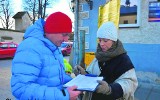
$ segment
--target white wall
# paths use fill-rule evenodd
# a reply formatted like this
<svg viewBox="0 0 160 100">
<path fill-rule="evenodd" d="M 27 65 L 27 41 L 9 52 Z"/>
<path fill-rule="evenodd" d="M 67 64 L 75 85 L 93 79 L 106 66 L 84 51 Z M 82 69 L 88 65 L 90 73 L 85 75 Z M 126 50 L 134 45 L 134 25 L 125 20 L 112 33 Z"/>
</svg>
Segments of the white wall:
<svg viewBox="0 0 160 100">
<path fill-rule="evenodd" d="M 140 27 L 138 28 L 120 28 L 119 31 L 119 36 L 120 40 L 124 43 L 133 43 L 148 44 L 160 44 L 160 22 L 148 22 L 148 18 L 149 6 L 149 1 L 156 1 L 154 0 L 141 0 L 140 11 Z"/>
<path fill-rule="evenodd" d="M 23 37 L 24 33 L 20 32 L 11 31 L 1 30 L 0 31 L 0 40 L 1 42 L 1 37 L 4 36 L 12 37 L 14 39 L 12 40 L 11 41 L 19 44 L 23 39 Z"/>
<path fill-rule="evenodd" d="M 27 27 L 31 25 L 32 23 L 30 18 L 27 13 L 22 17 L 22 29 L 20 30 L 24 30 L 23 31 L 27 29 Z"/>
</svg>

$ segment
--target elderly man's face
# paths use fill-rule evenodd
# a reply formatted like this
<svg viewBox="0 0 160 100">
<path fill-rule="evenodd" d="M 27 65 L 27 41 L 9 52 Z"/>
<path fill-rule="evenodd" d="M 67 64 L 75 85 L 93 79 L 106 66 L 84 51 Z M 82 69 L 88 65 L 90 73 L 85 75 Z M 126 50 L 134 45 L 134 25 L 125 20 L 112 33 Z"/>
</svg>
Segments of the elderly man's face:
<svg viewBox="0 0 160 100">
<path fill-rule="evenodd" d="M 59 33 L 55 34 L 50 34 L 46 33 L 46 38 L 48 38 L 51 42 L 52 40 L 52 44 L 53 42 L 56 46 L 60 47 L 62 43 L 62 42 L 66 41 L 67 42 L 69 38 L 69 34 L 71 33 L 61 33 L 57 34 Z"/>
</svg>

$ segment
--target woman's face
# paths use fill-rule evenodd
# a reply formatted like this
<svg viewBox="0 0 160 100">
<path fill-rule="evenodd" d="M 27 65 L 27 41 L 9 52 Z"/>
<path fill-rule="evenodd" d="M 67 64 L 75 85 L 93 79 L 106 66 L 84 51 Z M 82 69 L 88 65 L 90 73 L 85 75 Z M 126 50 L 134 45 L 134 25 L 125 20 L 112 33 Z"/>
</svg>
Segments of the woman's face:
<svg viewBox="0 0 160 100">
<path fill-rule="evenodd" d="M 110 47 L 111 49 L 111 47 L 114 42 L 111 40 L 103 38 L 99 38 L 99 43 L 101 48 L 103 52 L 107 51 Z"/>
</svg>

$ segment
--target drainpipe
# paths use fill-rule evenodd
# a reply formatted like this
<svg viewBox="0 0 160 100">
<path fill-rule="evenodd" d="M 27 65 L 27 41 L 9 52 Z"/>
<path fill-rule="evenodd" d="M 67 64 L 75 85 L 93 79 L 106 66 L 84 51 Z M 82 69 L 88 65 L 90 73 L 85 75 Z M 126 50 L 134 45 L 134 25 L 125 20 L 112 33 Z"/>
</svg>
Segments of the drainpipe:
<svg viewBox="0 0 160 100">
<path fill-rule="evenodd" d="M 80 30 L 79 37 L 80 37 L 79 42 L 79 59 L 78 64 L 82 66 L 84 69 L 85 67 L 84 61 L 85 49 L 85 31 L 84 30 Z"/>
<path fill-rule="evenodd" d="M 75 7 L 75 11 L 74 16 L 75 16 L 74 25 L 74 40 L 72 50 L 72 52 L 69 59 L 69 62 L 71 65 L 73 67 L 78 64 L 80 63 L 78 63 L 79 59 L 79 39 L 78 28 L 78 24 L 79 16 L 78 18 L 79 14 L 79 0 L 75 0 L 75 5 L 76 3 Z"/>
</svg>

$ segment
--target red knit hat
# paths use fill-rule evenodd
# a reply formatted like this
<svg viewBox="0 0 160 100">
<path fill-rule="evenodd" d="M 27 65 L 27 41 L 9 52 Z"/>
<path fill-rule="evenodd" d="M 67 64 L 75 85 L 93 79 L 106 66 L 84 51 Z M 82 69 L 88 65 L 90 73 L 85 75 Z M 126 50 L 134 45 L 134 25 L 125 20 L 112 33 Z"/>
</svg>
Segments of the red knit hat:
<svg viewBox="0 0 160 100">
<path fill-rule="evenodd" d="M 71 33 L 72 31 L 72 23 L 70 18 L 65 14 L 61 12 L 54 12 L 56 13 L 52 13 L 51 16 L 50 14 L 46 20 L 46 22 L 44 26 L 44 29 L 45 33 L 53 34 L 66 33 Z"/>
</svg>

